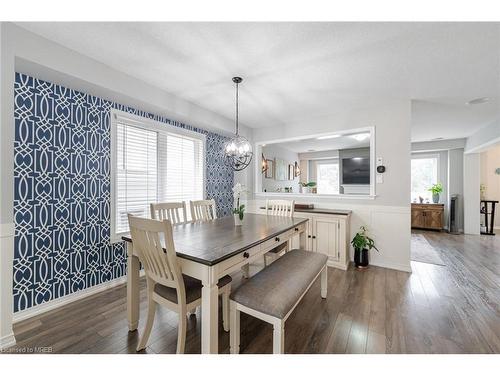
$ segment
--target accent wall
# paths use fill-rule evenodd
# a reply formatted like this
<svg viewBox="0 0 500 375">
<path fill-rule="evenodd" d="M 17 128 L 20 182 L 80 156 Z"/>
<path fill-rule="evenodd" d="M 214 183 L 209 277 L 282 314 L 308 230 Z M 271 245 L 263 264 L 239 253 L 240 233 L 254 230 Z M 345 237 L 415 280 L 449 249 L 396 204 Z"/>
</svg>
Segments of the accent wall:
<svg viewBox="0 0 500 375">
<path fill-rule="evenodd" d="M 15 237 L 13 284 L 14 313 L 126 275 L 126 255 L 123 243 L 111 244 L 110 236 L 110 112 L 113 108 L 165 123 L 165 126 L 173 126 L 204 134 L 207 138 L 206 155 L 206 197 L 215 199 L 219 216 L 231 215 L 234 172 L 224 164 L 223 145 L 227 138 L 221 135 L 87 94 L 26 75 L 17 73 L 15 79 L 14 207 Z"/>
</svg>

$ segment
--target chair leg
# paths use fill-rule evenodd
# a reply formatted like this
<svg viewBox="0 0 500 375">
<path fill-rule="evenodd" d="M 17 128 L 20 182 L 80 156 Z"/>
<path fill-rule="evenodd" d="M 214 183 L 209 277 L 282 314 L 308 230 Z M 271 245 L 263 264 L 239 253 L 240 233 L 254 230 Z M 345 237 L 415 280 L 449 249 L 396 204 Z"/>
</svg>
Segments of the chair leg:
<svg viewBox="0 0 500 375">
<path fill-rule="evenodd" d="M 186 312 L 183 308 L 179 313 L 178 335 L 177 346 L 177 354 L 184 354 L 185 350 L 186 335 L 187 319 Z"/>
<path fill-rule="evenodd" d="M 284 325 L 284 321 L 279 321 L 281 322 L 274 323 L 273 326 L 273 354 L 284 354 L 285 336 Z"/>
<path fill-rule="evenodd" d="M 236 304 L 234 301 L 230 301 L 230 354 L 239 354 L 240 342 L 240 311 L 236 309 Z"/>
<path fill-rule="evenodd" d="M 148 283 L 148 312 L 147 319 L 144 331 L 137 346 L 136 351 L 142 351 L 146 346 L 153 326 L 156 308 L 156 303 L 152 297 L 152 287 L 150 288 L 149 284 L 155 285 L 152 281 L 151 283 Z"/>
<path fill-rule="evenodd" d="M 326 265 L 321 273 L 321 296 L 324 300 L 327 296 L 327 283 L 328 285 L 327 278 L 328 268 Z"/>
<path fill-rule="evenodd" d="M 230 313 L 229 308 L 230 310 L 229 303 L 229 298 L 231 290 L 232 289 L 228 288 L 222 293 L 222 305 L 223 325 L 224 331 L 229 332 L 230 328 L 230 316 L 229 318 Z"/>
</svg>

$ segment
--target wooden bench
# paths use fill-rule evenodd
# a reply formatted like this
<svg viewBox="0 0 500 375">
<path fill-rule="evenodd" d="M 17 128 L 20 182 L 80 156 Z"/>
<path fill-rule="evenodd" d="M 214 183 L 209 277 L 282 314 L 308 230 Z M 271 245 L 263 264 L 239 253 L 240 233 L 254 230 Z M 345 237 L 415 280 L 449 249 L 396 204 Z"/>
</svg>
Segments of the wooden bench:
<svg viewBox="0 0 500 375">
<path fill-rule="evenodd" d="M 240 312 L 246 313 L 269 323 L 273 325 L 273 354 L 284 354 L 284 330 L 285 322 L 290 315 L 317 278 L 321 275 L 321 297 L 326 299 L 327 291 L 327 255 L 303 250 L 293 250 L 286 253 L 234 291 L 230 297 L 230 349 L 232 354 L 239 354 L 240 328 Z"/>
</svg>

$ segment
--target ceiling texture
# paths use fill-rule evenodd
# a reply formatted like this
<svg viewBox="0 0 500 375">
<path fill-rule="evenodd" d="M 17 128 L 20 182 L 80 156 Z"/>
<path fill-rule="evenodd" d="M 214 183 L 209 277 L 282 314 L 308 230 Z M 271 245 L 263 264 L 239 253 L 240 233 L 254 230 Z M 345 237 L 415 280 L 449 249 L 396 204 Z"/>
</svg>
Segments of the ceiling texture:
<svg viewBox="0 0 500 375">
<path fill-rule="evenodd" d="M 22 27 L 191 102 L 229 118 L 234 117 L 234 89 L 231 77 L 238 75 L 244 79 L 240 87 L 240 118 L 242 123 L 252 128 L 278 126 L 309 120 L 317 116 L 324 117 L 347 108 L 360 108 L 396 98 L 412 100 L 412 141 L 466 137 L 500 117 L 500 23 L 215 23 L 109 23 L 17 23 Z M 468 100 L 489 96 L 490 102 L 478 105 L 467 105 Z"/>
</svg>

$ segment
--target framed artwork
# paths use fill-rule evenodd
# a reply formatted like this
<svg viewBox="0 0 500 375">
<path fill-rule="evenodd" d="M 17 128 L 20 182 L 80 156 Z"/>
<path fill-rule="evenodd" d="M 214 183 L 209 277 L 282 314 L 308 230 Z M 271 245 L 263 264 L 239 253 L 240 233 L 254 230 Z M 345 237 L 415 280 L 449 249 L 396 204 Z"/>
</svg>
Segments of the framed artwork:
<svg viewBox="0 0 500 375">
<path fill-rule="evenodd" d="M 288 167 L 288 180 L 294 180 L 295 176 L 295 168 L 294 164 L 289 164 Z"/>
<path fill-rule="evenodd" d="M 270 159 L 266 159 L 266 162 L 268 166 L 268 169 L 265 171 L 265 175 L 264 173 L 265 178 L 271 179 L 274 178 L 274 160 Z"/>
<path fill-rule="evenodd" d="M 288 163 L 281 159 L 276 158 L 275 161 L 275 180 L 279 181 L 283 181 L 288 180 Z"/>
</svg>

